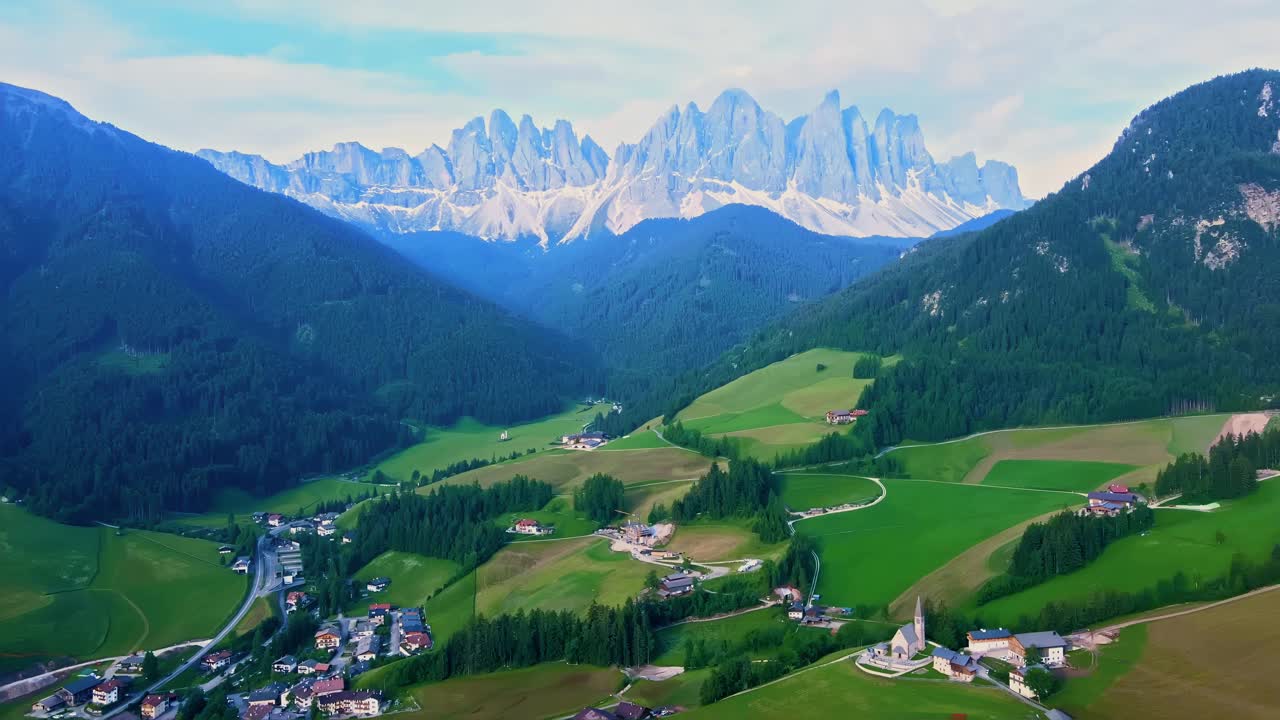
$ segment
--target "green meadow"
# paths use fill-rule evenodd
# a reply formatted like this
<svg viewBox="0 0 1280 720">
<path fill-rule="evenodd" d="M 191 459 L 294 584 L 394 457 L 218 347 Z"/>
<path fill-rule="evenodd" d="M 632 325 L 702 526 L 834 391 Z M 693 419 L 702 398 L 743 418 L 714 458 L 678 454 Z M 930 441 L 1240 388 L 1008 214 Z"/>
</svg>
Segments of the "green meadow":
<svg viewBox="0 0 1280 720">
<path fill-rule="evenodd" d="M 442 469 L 454 462 L 479 458 L 488 460 L 508 455 L 514 451 L 523 452 L 533 447 L 540 451 L 547 449 L 549 443 L 558 442 L 562 435 L 578 432 L 593 419 L 596 413 L 608 411 L 606 406 L 590 406 L 578 404 L 562 413 L 531 422 L 509 426 L 497 426 L 487 425 L 466 417 L 448 428 L 427 427 L 423 429 L 420 441 L 377 465 L 371 473 L 379 470 L 395 481 L 409 481 L 414 470 L 429 476 L 435 469 Z M 504 430 L 511 438 L 504 441 L 499 437 Z"/>
<path fill-rule="evenodd" d="M 777 682 L 690 712 L 687 717 L 694 719 L 794 720 L 799 717 L 810 718 L 864 717 L 879 718 L 967 718 L 971 720 L 1030 720 L 1041 717 L 1036 711 L 995 688 L 980 684 L 969 685 L 957 683 L 925 680 L 876 678 L 857 669 L 851 660 L 842 660 L 799 671 Z"/>
<path fill-rule="evenodd" d="M 258 497 L 238 488 L 224 488 L 215 495 L 209 511 L 200 515 L 177 517 L 174 522 L 180 525 L 207 527 L 222 527 L 226 525 L 228 515 L 233 515 L 238 522 L 248 522 L 253 512 L 271 512 L 292 515 L 311 512 L 319 502 L 359 498 L 371 492 L 385 493 L 393 486 L 380 486 L 369 483 L 349 481 L 331 477 L 308 481 L 266 497 Z"/>
<path fill-rule="evenodd" d="M 880 488 L 873 482 L 865 478 L 847 475 L 812 473 L 779 473 L 782 488 L 781 498 L 791 509 L 799 511 L 811 508 L 829 507 L 847 503 L 858 503 L 872 500 L 880 495 Z"/>
<path fill-rule="evenodd" d="M 628 486 L 675 480 L 693 480 L 706 473 L 712 461 L 708 458 L 685 449 L 667 446 L 659 448 L 607 452 L 603 450 L 586 451 L 553 450 L 536 454 L 514 462 L 484 467 L 443 480 L 443 484 L 469 484 L 474 482 L 486 487 L 520 474 L 549 483 L 561 493 L 567 493 L 584 482 L 590 476 L 597 473 L 610 474 Z M 435 485 L 429 485 L 418 489 L 422 493 L 429 492 Z"/>
<path fill-rule="evenodd" d="M 407 552 L 387 551 L 368 563 L 353 575 L 361 588 L 372 578 L 383 576 L 391 579 L 391 585 L 384 591 L 352 603 L 350 609 L 367 610 L 367 604 L 373 602 L 388 602 L 401 607 L 421 607 L 427 598 L 442 588 L 462 567 L 450 560 L 423 556 Z"/>
<path fill-rule="evenodd" d="M 986 485 L 1079 492 L 1088 492 L 1101 488 L 1108 482 L 1137 468 L 1137 466 L 1119 463 L 1079 461 L 1027 460 L 1011 460 L 998 461 L 981 482 Z"/>
<path fill-rule="evenodd" d="M 511 542 L 526 542 L 531 540 L 585 536 L 593 533 L 600 525 L 574 509 L 571 497 L 554 497 L 542 510 L 515 513 L 494 519 L 495 524 L 505 528 L 512 527 L 517 520 L 524 518 L 534 519 L 544 525 L 550 525 L 556 528 L 554 534 L 547 536 L 531 536 L 515 534 L 510 535 Z"/>
<path fill-rule="evenodd" d="M 221 565 L 216 543 L 159 533 L 129 530 L 117 535 L 113 529 L 65 526 L 30 514 L 13 505 L 0 506 L 0 669 L 11 670 L 51 657 L 86 659 L 124 654 L 139 649 L 154 649 L 187 640 L 210 637 L 242 599 L 248 581 Z"/>
<path fill-rule="evenodd" d="M 558 663 L 546 663 L 531 667 L 420 685 L 409 690 L 421 710 L 400 714 L 411 719 L 452 720 L 487 718 L 546 718 L 570 716 L 589 705 L 607 704 L 611 693 L 619 689 L 621 674 L 615 670 Z"/>
<path fill-rule="evenodd" d="M 636 430 L 627 436 L 613 440 L 601 447 L 599 451 L 613 451 L 643 449 L 649 449 L 669 447 L 670 443 L 664 440 L 651 430 Z"/>
<path fill-rule="evenodd" d="M 1023 520 L 1070 505 L 1080 505 L 1081 498 L 1065 494 L 1026 490 L 1013 490 L 966 484 L 885 479 L 887 497 L 877 505 L 856 511 L 831 514 L 795 523 L 796 531 L 818 539 L 822 566 L 818 589 L 826 602 L 844 605 L 887 605 L 916 581 L 947 562 L 968 547 Z"/>
<path fill-rule="evenodd" d="M 1099 588 L 1122 591 L 1138 591 L 1170 578 L 1180 571 L 1193 581 L 1197 577 L 1209 578 L 1226 573 L 1235 552 L 1257 561 L 1266 557 L 1280 541 L 1280 526 L 1274 521 L 1280 514 L 1280 482 L 1263 482 L 1256 493 L 1247 497 L 1222 503 L 1222 507 L 1212 513 L 1169 509 L 1156 511 L 1156 526 L 1145 535 L 1124 538 L 1109 546 L 1101 557 L 1083 569 L 982 606 L 983 617 L 994 623 L 1012 623 L 1022 615 L 1035 616 L 1047 601 L 1085 600 Z M 1224 536 L 1218 543 L 1218 532 Z"/>
<path fill-rule="evenodd" d="M 508 544 L 477 570 L 476 578 L 476 612 L 488 616 L 533 609 L 583 611 L 594 602 L 606 605 L 621 605 L 626 599 L 635 597 L 643 588 L 646 575 L 652 570 L 661 570 L 653 565 L 635 560 L 627 553 L 612 552 L 607 541 L 591 538 Z"/>
<path fill-rule="evenodd" d="M 466 626 L 473 619 L 475 612 L 477 570 L 472 572 L 449 585 L 426 601 L 424 611 L 427 623 L 430 624 L 434 639 L 437 644 L 445 642 L 450 635 Z"/>
<path fill-rule="evenodd" d="M 659 654 L 653 660 L 654 665 L 682 665 L 685 661 L 685 643 L 690 640 L 707 643 L 713 647 L 722 644 L 731 644 L 740 641 L 749 631 L 778 627 L 784 627 L 794 630 L 797 626 L 793 623 L 788 623 L 782 610 L 774 608 L 751 612 L 714 621 L 686 623 L 662 630 L 657 634 L 658 644 L 656 649 Z"/>
<path fill-rule="evenodd" d="M 626 700 L 648 707 L 675 706 L 694 708 L 700 704 L 700 689 L 712 671 L 711 667 L 685 672 L 663 681 L 635 680 L 624 696 Z"/>
<path fill-rule="evenodd" d="M 907 477 L 952 482 L 961 482 L 972 469 L 991 452 L 982 437 L 932 445 L 918 445 L 901 447 L 892 451 L 892 457 L 900 463 Z"/>
</svg>

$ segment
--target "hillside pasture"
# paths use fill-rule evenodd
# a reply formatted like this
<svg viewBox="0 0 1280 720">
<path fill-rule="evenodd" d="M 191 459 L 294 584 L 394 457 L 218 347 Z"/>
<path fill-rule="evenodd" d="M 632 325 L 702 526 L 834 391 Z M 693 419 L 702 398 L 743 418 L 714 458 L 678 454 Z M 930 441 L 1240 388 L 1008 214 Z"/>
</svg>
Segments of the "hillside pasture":
<svg viewBox="0 0 1280 720">
<path fill-rule="evenodd" d="M 401 714 L 410 719 L 453 720 L 484 718 L 548 718 L 572 715 L 586 706 L 604 702 L 617 689 L 621 675 L 615 670 L 557 663 L 547 663 L 532 667 L 448 680 L 416 686 L 409 691 L 421 709 Z"/>
<path fill-rule="evenodd" d="M 683 553 L 688 558 L 701 562 L 718 562 L 748 559 L 762 559 L 781 555 L 785 550 L 786 542 L 770 544 L 762 542 L 757 534 L 751 530 L 748 522 L 720 521 L 698 521 L 678 525 L 672 539 L 664 549 Z"/>
<path fill-rule="evenodd" d="M 825 602 L 850 606 L 859 604 L 878 605 L 892 603 L 903 591 L 968 548 L 1031 517 L 1082 503 L 1082 497 L 1064 493 L 1007 489 L 955 483 L 884 479 L 888 497 L 874 506 L 854 511 L 830 514 L 794 523 L 796 531 L 817 538 L 822 566 L 818 588 Z"/>
<path fill-rule="evenodd" d="M 113 529 L 65 526 L 30 514 L 13 505 L 0 505 L 0 630 L 0 670 L 11 670 L 54 657 L 69 657 L 82 660 L 115 655 L 209 637 L 242 599 L 247 580 L 221 565 L 214 543 L 159 533 L 129 530 L 118 536 Z"/>
<path fill-rule="evenodd" d="M 555 526 L 555 533 L 550 536 L 533 536 L 513 534 L 509 535 L 511 542 L 522 542 L 539 539 L 577 537 L 591 535 L 600 525 L 574 509 L 572 499 L 562 496 L 553 498 L 546 506 L 539 510 L 508 514 L 495 519 L 494 523 L 504 528 L 512 527 L 517 520 L 524 518 L 533 519 L 544 525 Z"/>
<path fill-rule="evenodd" d="M 597 451 L 614 451 L 644 449 L 650 449 L 670 447 L 672 445 L 660 437 L 653 430 L 645 429 L 637 429 L 627 436 L 612 440 Z"/>
<path fill-rule="evenodd" d="M 610 452 L 557 450 L 538 454 L 513 462 L 476 469 L 441 481 L 446 484 L 469 484 L 474 482 L 486 486 L 505 481 L 519 473 L 548 483 L 563 493 L 569 492 L 595 473 L 609 474 L 627 484 L 637 484 L 656 481 L 696 479 L 707 472 L 712 460 L 682 448 L 665 447 L 661 448 Z M 434 486 L 427 486 L 418 490 L 425 493 Z"/>
<path fill-rule="evenodd" d="M 1100 588 L 1121 591 L 1138 591 L 1170 578 L 1180 571 L 1193 581 L 1197 576 L 1209 578 L 1227 573 L 1234 553 L 1240 553 L 1254 561 L 1266 558 L 1280 541 L 1280 526 L 1273 521 L 1280 511 L 1280 481 L 1263 482 L 1256 493 L 1247 497 L 1222 503 L 1222 507 L 1212 513 L 1177 510 L 1156 510 L 1156 526 L 1145 535 L 1122 538 L 1108 547 L 1101 557 L 1086 567 L 1016 594 L 996 600 L 982 607 L 983 618 L 995 623 L 1013 623 L 1022 615 L 1034 616 L 1045 603 L 1052 601 L 1083 601 Z M 1223 535 L 1221 544 L 1216 540 L 1219 532 Z"/>
<path fill-rule="evenodd" d="M 607 541 L 592 537 L 508 544 L 477 570 L 475 612 L 491 617 L 504 613 L 535 609 L 583 611 L 594 602 L 605 605 L 621 605 L 626 599 L 635 597 L 644 587 L 644 579 L 650 570 L 662 570 L 654 565 L 634 560 L 629 554 L 612 552 Z"/>
<path fill-rule="evenodd" d="M 684 497 L 695 482 L 691 480 L 678 482 L 664 482 L 645 485 L 634 485 L 627 487 L 624 497 L 627 511 L 642 520 L 646 520 L 650 512 L 656 504 L 661 504 L 669 509 L 674 501 Z"/>
<path fill-rule="evenodd" d="M 1109 482 L 1136 469 L 1136 465 L 1102 462 L 1049 460 L 1019 460 L 1007 459 L 996 462 L 981 482 L 985 485 L 1078 492 L 1088 492 L 1102 488 Z"/>
<path fill-rule="evenodd" d="M 330 477 L 308 481 L 269 496 L 257 497 L 239 488 L 223 488 L 216 493 L 209 511 L 200 515 L 175 517 L 173 522 L 179 525 L 206 527 L 224 527 L 230 514 L 239 523 L 249 523 L 253 512 L 279 513 L 292 516 L 300 512 L 304 514 L 312 512 L 318 503 L 358 498 L 372 492 L 381 494 L 390 490 L 392 486 L 382 486 Z"/>
<path fill-rule="evenodd" d="M 391 585 L 384 591 L 353 602 L 348 609 L 359 612 L 367 609 L 367 605 L 372 602 L 388 602 L 400 607 L 421 607 L 426 599 L 439 590 L 462 569 L 459 564 L 450 560 L 397 551 L 387 551 L 371 561 L 355 573 L 357 587 L 364 587 L 367 582 L 376 577 L 386 577 L 391 579 Z"/>
<path fill-rule="evenodd" d="M 865 478 L 850 475 L 815 473 L 789 473 L 778 473 L 782 488 L 781 496 L 786 505 L 793 510 L 800 511 L 812 508 L 829 507 L 847 503 L 869 502 L 880 495 L 880 488 L 873 482 Z"/>
</svg>

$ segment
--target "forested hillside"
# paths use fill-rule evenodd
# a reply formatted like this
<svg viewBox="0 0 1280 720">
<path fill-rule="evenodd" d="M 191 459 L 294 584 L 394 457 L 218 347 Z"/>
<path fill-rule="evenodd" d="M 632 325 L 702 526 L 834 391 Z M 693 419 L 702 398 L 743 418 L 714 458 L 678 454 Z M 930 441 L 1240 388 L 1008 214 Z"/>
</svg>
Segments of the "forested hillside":
<svg viewBox="0 0 1280 720">
<path fill-rule="evenodd" d="M 1275 268 L 1280 261 L 1280 104 L 1280 72 L 1255 70 L 1202 83 L 1154 105 L 1135 118 L 1106 158 L 1041 202 L 980 232 L 922 242 L 900 263 L 771 328 L 725 357 L 701 379 L 687 379 L 682 385 L 714 384 L 801 350 L 823 345 L 905 356 L 864 395 L 861 404 L 873 410 L 864 427 L 882 445 L 904 439 L 939 439 L 991 428 L 1030 424 L 1095 421 L 1194 410 L 1257 407 L 1280 386 L 1280 306 Z"/>
<path fill-rule="evenodd" d="M 26 492 L 33 509 L 63 519 L 121 518 L 136 521 L 155 520 L 163 509 L 199 510 L 216 487 L 231 484 L 264 493 L 296 481 L 300 475 L 349 467 L 397 444 L 402 417 L 443 424 L 464 415 L 503 423 L 559 411 L 565 398 L 594 388 L 601 378 L 593 361 L 559 337 L 429 276 L 365 234 L 290 200 L 241 185 L 197 158 L 151 144 L 114 127 L 85 119 L 64 102 L 37 92 L 0 84 L 0 370 L 6 382 L 0 405 L 0 482 Z"/>
<path fill-rule="evenodd" d="M 840 290 L 894 260 L 915 241 L 898 238 L 841 238 L 817 234 L 760 207 L 731 205 L 692 219 L 645 220 L 622 235 L 581 239 L 545 250 L 533 243 L 486 242 L 446 233 L 426 233 L 408 237 L 386 235 L 383 239 L 420 264 L 481 295 L 583 341 L 598 350 L 611 367 L 627 371 L 613 379 L 612 396 L 633 397 L 656 375 L 682 372 L 705 365 L 770 322 Z"/>
</svg>

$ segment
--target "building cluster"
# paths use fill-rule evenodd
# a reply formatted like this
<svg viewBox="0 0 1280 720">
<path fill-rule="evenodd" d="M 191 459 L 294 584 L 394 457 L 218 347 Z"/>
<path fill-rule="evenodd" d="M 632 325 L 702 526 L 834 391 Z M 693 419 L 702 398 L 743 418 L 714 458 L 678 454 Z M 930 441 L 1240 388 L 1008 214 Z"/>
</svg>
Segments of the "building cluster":
<svg viewBox="0 0 1280 720">
<path fill-rule="evenodd" d="M 1126 485 L 1111 484 L 1106 491 L 1089 492 L 1087 496 L 1088 504 L 1079 510 L 1079 514 L 1083 516 L 1116 516 L 1123 512 L 1130 512 L 1141 503 L 1145 503 L 1146 499 L 1141 495 L 1131 492 Z"/>
<path fill-rule="evenodd" d="M 53 694 L 34 703 L 31 707 L 33 712 L 44 714 L 54 713 L 73 707 L 86 706 L 86 711 L 95 714 L 115 705 L 126 697 L 132 680 L 126 677 L 101 678 L 93 674 L 73 679 Z"/>
<path fill-rule="evenodd" d="M 662 598 L 684 595 L 694 591 L 694 579 L 692 575 L 682 571 L 679 571 L 663 577 L 657 590 L 657 595 Z"/>
<path fill-rule="evenodd" d="M 347 688 L 345 679 L 341 676 L 326 677 L 304 677 L 291 687 L 277 681 L 251 692 L 245 697 L 245 708 L 241 715 L 241 720 L 267 720 L 274 712 L 290 709 L 300 713 L 308 713 L 313 710 L 331 716 L 349 716 L 368 717 L 380 714 L 382 707 L 382 695 L 376 691 L 354 691 Z"/>
<path fill-rule="evenodd" d="M 826 414 L 826 423 L 834 425 L 841 425 L 850 424 L 856 421 L 856 419 L 867 415 L 868 411 L 864 409 L 854 409 L 850 410 L 829 410 Z"/>
<path fill-rule="evenodd" d="M 653 709 L 623 700 L 617 705 L 610 708 L 587 707 L 573 716 L 572 720 L 645 720 L 673 714 L 675 708 L 663 708 Z"/>
<path fill-rule="evenodd" d="M 555 526 L 545 525 L 534 519 L 524 518 L 516 521 L 507 531 L 511 533 L 536 536 L 549 535 L 555 532 Z"/>
<path fill-rule="evenodd" d="M 561 438 L 561 444 L 568 449 L 581 450 L 593 450 L 607 443 L 610 439 L 605 433 L 597 431 L 591 431 L 580 433 L 563 435 Z"/>
</svg>

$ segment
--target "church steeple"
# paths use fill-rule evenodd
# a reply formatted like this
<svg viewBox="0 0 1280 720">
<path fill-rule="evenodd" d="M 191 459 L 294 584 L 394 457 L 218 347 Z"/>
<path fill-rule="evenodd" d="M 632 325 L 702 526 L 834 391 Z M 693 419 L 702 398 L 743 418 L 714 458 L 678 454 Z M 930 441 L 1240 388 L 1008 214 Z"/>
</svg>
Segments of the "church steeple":
<svg viewBox="0 0 1280 720">
<path fill-rule="evenodd" d="M 922 605 L 921 597 L 918 595 L 915 610 L 914 623 L 917 639 L 922 649 L 926 646 L 925 623 Z"/>
</svg>

